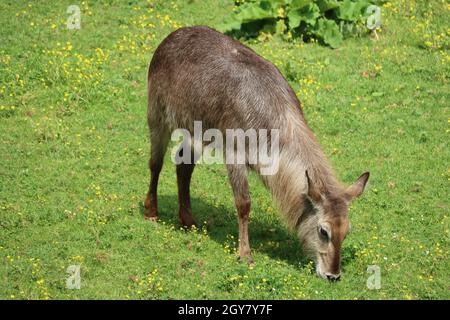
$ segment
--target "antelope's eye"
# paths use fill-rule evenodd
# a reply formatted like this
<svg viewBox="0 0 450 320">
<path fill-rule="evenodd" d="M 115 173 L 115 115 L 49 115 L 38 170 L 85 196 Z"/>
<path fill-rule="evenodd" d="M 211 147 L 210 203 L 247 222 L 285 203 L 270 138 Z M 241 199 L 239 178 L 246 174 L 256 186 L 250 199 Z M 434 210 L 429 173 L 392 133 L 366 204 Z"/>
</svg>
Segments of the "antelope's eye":
<svg viewBox="0 0 450 320">
<path fill-rule="evenodd" d="M 328 240 L 329 239 L 329 235 L 327 231 L 322 227 L 319 227 L 319 232 L 324 238 Z"/>
</svg>

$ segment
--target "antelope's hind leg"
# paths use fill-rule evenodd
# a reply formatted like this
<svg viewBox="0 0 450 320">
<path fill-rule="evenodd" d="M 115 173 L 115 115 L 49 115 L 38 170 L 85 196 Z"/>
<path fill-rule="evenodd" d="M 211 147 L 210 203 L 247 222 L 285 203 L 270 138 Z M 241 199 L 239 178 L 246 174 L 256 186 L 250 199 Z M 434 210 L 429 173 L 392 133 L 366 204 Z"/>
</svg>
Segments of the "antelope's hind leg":
<svg viewBox="0 0 450 320">
<path fill-rule="evenodd" d="M 194 153 L 191 149 L 191 163 L 182 163 L 177 165 L 176 168 L 178 191 L 179 210 L 178 214 L 180 223 L 184 226 L 190 228 L 194 225 L 196 226 L 196 223 L 193 217 L 191 208 L 190 193 L 190 186 L 192 174 L 195 167 L 194 158 Z M 178 152 L 182 153 L 185 151 L 182 147 Z M 184 155 L 180 154 L 181 158 Z"/>
<path fill-rule="evenodd" d="M 247 169 L 245 165 L 236 164 L 238 165 L 229 165 L 227 166 L 230 183 L 232 187 L 239 220 L 239 258 L 242 263 L 247 258 L 248 266 L 254 266 L 254 261 L 251 252 L 249 241 L 248 226 L 251 202 L 247 177 Z"/>
<path fill-rule="evenodd" d="M 151 129 L 150 137 L 151 149 L 151 154 L 149 163 L 150 171 L 150 181 L 149 190 L 146 199 L 144 203 L 144 218 L 148 220 L 155 221 L 158 219 L 157 206 L 157 191 L 159 176 L 163 165 L 164 157 L 167 147 L 169 140 L 169 135 L 168 131 L 164 128 L 160 128 L 156 126 L 156 123 L 153 127 L 151 122 L 149 122 Z"/>
</svg>

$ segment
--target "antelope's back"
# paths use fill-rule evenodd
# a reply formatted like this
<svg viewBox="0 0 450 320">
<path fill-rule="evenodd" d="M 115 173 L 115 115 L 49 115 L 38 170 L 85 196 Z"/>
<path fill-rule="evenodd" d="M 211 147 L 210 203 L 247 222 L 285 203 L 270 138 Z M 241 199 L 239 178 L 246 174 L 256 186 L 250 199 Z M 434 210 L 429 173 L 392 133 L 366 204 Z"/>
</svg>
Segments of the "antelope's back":
<svg viewBox="0 0 450 320">
<path fill-rule="evenodd" d="M 189 27 L 179 29 L 169 35 L 156 50 L 149 67 L 149 115 L 153 112 L 163 112 L 166 116 L 167 124 L 173 127 L 192 128 L 193 120 L 202 120 L 204 129 L 213 127 L 223 130 L 227 128 L 276 128 L 280 126 L 281 116 L 287 108 L 295 109 L 302 116 L 300 106 L 294 92 L 279 71 L 273 64 L 259 56 L 254 51 L 233 39 L 207 27 Z"/>
</svg>

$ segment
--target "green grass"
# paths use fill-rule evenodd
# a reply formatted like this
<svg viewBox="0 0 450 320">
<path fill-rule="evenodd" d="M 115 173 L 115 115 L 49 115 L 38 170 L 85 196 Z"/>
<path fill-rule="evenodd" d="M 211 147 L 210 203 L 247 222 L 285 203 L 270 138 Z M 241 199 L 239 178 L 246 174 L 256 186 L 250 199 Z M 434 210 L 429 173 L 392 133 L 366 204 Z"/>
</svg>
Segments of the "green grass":
<svg viewBox="0 0 450 320">
<path fill-rule="evenodd" d="M 313 264 L 302 258 L 296 237 L 287 231 L 267 192 L 255 176 L 251 176 L 252 208 L 249 236 L 257 267 L 250 269 L 236 260 L 237 219 L 224 166 L 200 166 L 195 170 L 192 183 L 193 211 L 200 226 L 198 231 L 183 231 L 178 224 L 175 169 L 168 156 L 160 180 L 160 223 L 144 222 L 142 202 L 148 187 L 148 133 L 146 125 L 146 70 L 153 51 L 164 37 L 180 26 L 203 24 L 216 26 L 231 9 L 234 1 L 108 1 L 79 3 L 82 13 L 80 30 L 66 30 L 66 9 L 73 1 L 52 1 L 28 2 L 11 0 L 0 2 L 0 160 L 0 299 L 134 299 L 201 298 L 216 299 L 433 299 L 450 297 L 449 228 L 449 74 L 448 29 L 450 8 L 446 1 L 391 1 L 383 10 L 383 28 L 378 41 L 368 36 L 346 40 L 342 48 L 334 50 L 315 44 L 288 42 L 271 36 L 245 42 L 259 53 L 276 64 L 288 79 L 302 101 L 305 114 L 341 180 L 350 184 L 365 170 L 371 170 L 370 187 L 351 207 L 352 232 L 344 243 L 343 280 L 337 283 L 329 283 L 315 277 Z M 81 265 L 81 290 L 66 290 L 67 266 Z M 366 285 L 368 265 L 379 265 L 381 272 L 381 290 L 369 290 Z"/>
</svg>

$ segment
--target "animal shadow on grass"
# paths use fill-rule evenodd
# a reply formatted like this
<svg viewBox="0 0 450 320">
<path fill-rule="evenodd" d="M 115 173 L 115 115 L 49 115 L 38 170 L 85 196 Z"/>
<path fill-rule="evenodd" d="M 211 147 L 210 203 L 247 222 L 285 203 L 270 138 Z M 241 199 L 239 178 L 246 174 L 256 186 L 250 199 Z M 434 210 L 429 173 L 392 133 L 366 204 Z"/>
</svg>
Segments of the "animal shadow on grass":
<svg viewBox="0 0 450 320">
<path fill-rule="evenodd" d="M 255 216 L 254 212 L 250 215 L 249 234 L 251 247 L 254 252 L 258 252 L 266 254 L 274 259 L 283 260 L 293 266 L 300 268 L 305 267 L 309 260 L 302 252 L 301 246 L 297 236 L 288 231 L 279 221 L 271 224 Z M 215 207 L 200 198 L 192 197 L 191 201 L 193 214 L 196 221 L 201 228 L 206 220 L 209 237 L 221 245 L 228 241 L 227 235 L 233 235 L 237 246 L 238 234 L 238 221 L 236 212 L 223 206 Z M 158 198 L 158 206 L 159 220 L 164 222 L 168 225 L 174 225 L 178 230 L 181 226 L 178 220 L 178 200 L 176 196 L 168 195 L 160 195 Z M 355 254 L 351 247 L 343 249 L 343 258 L 342 263 L 343 267 L 349 262 L 354 259 Z M 141 201 L 139 205 L 142 217 L 144 213 L 144 208 Z"/>
</svg>

